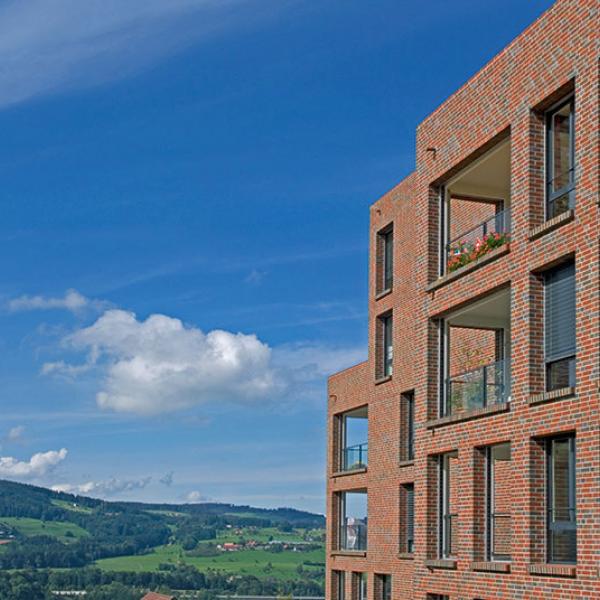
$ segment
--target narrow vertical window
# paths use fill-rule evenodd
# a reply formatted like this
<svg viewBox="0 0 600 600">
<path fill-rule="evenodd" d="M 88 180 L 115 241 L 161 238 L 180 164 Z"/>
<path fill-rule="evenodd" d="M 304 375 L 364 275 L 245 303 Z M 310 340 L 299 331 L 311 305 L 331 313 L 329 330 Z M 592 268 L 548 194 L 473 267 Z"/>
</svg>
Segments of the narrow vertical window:
<svg viewBox="0 0 600 600">
<path fill-rule="evenodd" d="M 546 212 L 547 219 L 551 219 L 572 208 L 574 204 L 575 178 L 574 141 L 575 108 L 573 96 L 547 113 L 546 171 L 547 175 L 546 188 Z"/>
<path fill-rule="evenodd" d="M 393 371 L 393 323 L 392 316 L 391 314 L 384 317 L 384 376 L 391 376 Z"/>
<path fill-rule="evenodd" d="M 511 462 L 511 448 L 509 442 L 487 448 L 487 474 L 486 481 L 487 485 L 486 502 L 486 538 L 487 559 L 493 561 L 507 561 L 511 559 L 512 528 L 511 512 L 512 508 L 512 494 L 513 484 Z"/>
<path fill-rule="evenodd" d="M 392 375 L 393 367 L 393 323 L 392 312 L 377 318 L 376 339 L 376 378 L 384 378 Z"/>
<path fill-rule="evenodd" d="M 400 553 L 414 553 L 414 484 L 403 484 L 400 489 Z"/>
<path fill-rule="evenodd" d="M 414 392 L 406 396 L 406 408 L 407 430 L 407 460 L 414 460 L 414 451 L 415 425 L 414 421 L 415 417 Z"/>
<path fill-rule="evenodd" d="M 400 446 L 399 459 L 401 462 L 414 460 L 414 391 L 402 393 L 400 400 Z"/>
<path fill-rule="evenodd" d="M 345 571 L 334 571 L 334 579 L 333 583 L 336 600 L 345 600 Z"/>
<path fill-rule="evenodd" d="M 575 301 L 576 287 L 574 262 L 570 262 L 545 272 L 544 278 L 545 314 L 545 354 L 546 376 L 546 391 L 575 386 L 576 330 L 576 306 Z"/>
<path fill-rule="evenodd" d="M 376 574 L 376 600 L 392 600 L 392 582 L 391 575 L 385 574 Z"/>
<path fill-rule="evenodd" d="M 455 558 L 457 551 L 458 514 L 456 513 L 457 494 L 456 469 L 458 458 L 458 452 L 450 452 L 440 456 L 439 463 L 439 552 L 441 559 Z"/>
<path fill-rule="evenodd" d="M 549 563 L 575 563 L 577 553 L 576 530 L 576 477 L 575 454 L 575 436 L 566 436 L 548 440 L 547 446 L 547 554 Z"/>
<path fill-rule="evenodd" d="M 376 262 L 376 294 L 380 294 L 387 291 L 391 290 L 393 286 L 393 261 L 394 247 L 393 224 L 377 233 Z"/>
<path fill-rule="evenodd" d="M 354 599 L 352 600 L 367 600 L 368 580 L 367 573 L 361 572 L 354 572 L 354 578 L 353 593 Z"/>
</svg>

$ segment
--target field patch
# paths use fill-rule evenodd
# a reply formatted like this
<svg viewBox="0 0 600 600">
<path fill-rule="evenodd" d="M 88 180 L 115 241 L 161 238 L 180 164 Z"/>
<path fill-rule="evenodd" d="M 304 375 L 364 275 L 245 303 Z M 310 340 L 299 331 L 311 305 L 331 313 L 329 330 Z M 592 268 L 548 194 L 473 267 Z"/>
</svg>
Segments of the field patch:
<svg viewBox="0 0 600 600">
<path fill-rule="evenodd" d="M 17 531 L 22 535 L 27 537 L 44 535 L 54 537 L 63 542 L 73 541 L 89 535 L 86 530 L 73 523 L 54 521 L 44 521 L 36 519 L 21 517 L 0 517 L 0 523 L 4 523 Z"/>
</svg>

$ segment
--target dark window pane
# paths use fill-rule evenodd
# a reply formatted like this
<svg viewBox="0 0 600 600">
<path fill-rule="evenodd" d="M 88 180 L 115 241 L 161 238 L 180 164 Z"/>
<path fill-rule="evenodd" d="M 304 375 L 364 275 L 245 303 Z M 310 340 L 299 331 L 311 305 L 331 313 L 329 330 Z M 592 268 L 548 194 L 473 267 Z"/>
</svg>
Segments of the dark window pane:
<svg viewBox="0 0 600 600">
<path fill-rule="evenodd" d="M 391 289 L 393 282 L 393 231 L 389 231 L 384 234 L 384 289 Z"/>
<path fill-rule="evenodd" d="M 575 267 L 574 262 L 570 262 L 550 270 L 544 275 L 545 309 L 545 360 L 547 367 L 547 373 L 546 386 L 548 390 L 574 385 L 576 342 L 576 288 Z"/>
<path fill-rule="evenodd" d="M 571 103 L 564 106 L 552 115 L 551 130 L 553 155 L 552 156 L 551 175 L 552 179 L 551 183 L 552 191 L 556 192 L 564 188 L 570 183 L 571 177 L 571 141 L 572 137 L 571 126 Z"/>
<path fill-rule="evenodd" d="M 576 527 L 575 494 L 575 441 L 573 437 L 549 440 L 548 465 L 548 555 L 550 562 L 576 562 Z"/>
</svg>

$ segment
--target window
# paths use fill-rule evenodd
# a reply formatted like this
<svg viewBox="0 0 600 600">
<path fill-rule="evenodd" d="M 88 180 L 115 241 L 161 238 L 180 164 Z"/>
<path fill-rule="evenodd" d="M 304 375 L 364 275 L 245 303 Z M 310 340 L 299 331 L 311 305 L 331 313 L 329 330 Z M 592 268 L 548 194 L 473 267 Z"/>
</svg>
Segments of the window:
<svg viewBox="0 0 600 600">
<path fill-rule="evenodd" d="M 345 600 L 345 571 L 333 571 L 333 577 L 334 575 L 333 583 L 333 587 L 336 600 Z"/>
<path fill-rule="evenodd" d="M 403 484 L 400 489 L 400 553 L 414 553 L 414 484 Z"/>
<path fill-rule="evenodd" d="M 547 557 L 549 562 L 558 563 L 575 563 L 577 546 L 576 541 L 576 477 L 575 454 L 575 436 L 565 436 L 551 439 L 547 441 Z"/>
<path fill-rule="evenodd" d="M 457 494 L 457 489 L 456 472 L 458 460 L 458 452 L 450 452 L 440 456 L 439 463 L 439 554 L 442 559 L 455 558 L 457 549 L 458 516 L 456 512 Z"/>
<path fill-rule="evenodd" d="M 403 393 L 401 399 L 401 440 L 400 461 L 414 461 L 414 392 Z"/>
<path fill-rule="evenodd" d="M 383 378 L 392 376 L 393 366 L 393 323 L 392 312 L 385 315 L 378 317 L 377 321 L 376 358 L 377 362 L 376 373 L 376 378 Z"/>
<path fill-rule="evenodd" d="M 340 517 L 339 546 L 342 550 L 355 551 L 366 551 L 367 547 L 367 491 L 353 491 L 339 493 L 339 511 Z"/>
<path fill-rule="evenodd" d="M 340 471 L 349 471 L 365 469 L 368 463 L 368 407 L 364 406 L 347 412 L 337 415 L 339 436 L 338 441 L 339 454 L 336 469 Z"/>
<path fill-rule="evenodd" d="M 511 557 L 512 523 L 511 513 L 512 509 L 512 494 L 513 484 L 511 462 L 511 448 L 509 443 L 505 443 L 486 448 L 486 535 L 486 548 L 487 560 L 496 561 L 508 561 Z"/>
<path fill-rule="evenodd" d="M 377 279 L 376 286 L 376 293 L 378 294 L 392 289 L 393 285 L 393 224 L 386 228 L 377 234 L 377 258 L 376 275 Z"/>
<path fill-rule="evenodd" d="M 572 208 L 574 203 L 575 180 L 574 157 L 574 122 L 575 114 L 574 97 L 571 97 L 558 106 L 547 112 L 546 120 L 547 133 L 546 152 L 546 219 L 551 219 Z"/>
<path fill-rule="evenodd" d="M 361 572 L 355 572 L 354 575 L 354 594 L 353 592 L 354 600 L 367 600 L 368 580 L 367 573 Z"/>
<path fill-rule="evenodd" d="M 550 391 L 575 385 L 576 328 L 575 281 L 575 269 L 574 262 L 569 262 L 544 273 L 545 324 L 545 354 L 546 390 Z"/>
<path fill-rule="evenodd" d="M 392 583 L 391 576 L 387 574 L 377 574 L 376 577 L 376 600 L 392 600 Z"/>
<path fill-rule="evenodd" d="M 427 600 L 449 600 L 449 596 L 448 595 L 436 594 L 428 594 L 427 596 Z"/>
</svg>

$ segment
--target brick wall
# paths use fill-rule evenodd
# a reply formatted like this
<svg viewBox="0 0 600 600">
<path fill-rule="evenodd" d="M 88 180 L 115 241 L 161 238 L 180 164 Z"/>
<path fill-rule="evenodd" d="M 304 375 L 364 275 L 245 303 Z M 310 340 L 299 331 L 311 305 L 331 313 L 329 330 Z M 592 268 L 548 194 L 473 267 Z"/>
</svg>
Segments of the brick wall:
<svg viewBox="0 0 600 600">
<path fill-rule="evenodd" d="M 393 600 L 424 600 L 428 594 L 446 594 L 453 600 L 493 599 L 600 598 L 600 504 L 600 393 L 600 241 L 598 231 L 600 187 L 600 52 L 598 0 L 559 0 L 520 36 L 417 127 L 416 171 L 372 206 L 370 216 L 371 255 L 369 311 L 369 360 L 329 380 L 328 505 L 328 569 L 369 573 L 369 599 L 373 598 L 375 573 L 392 574 Z M 436 320 L 486 295 L 509 286 L 511 300 L 512 394 L 510 408 L 454 422 L 438 422 L 439 334 Z M 439 283 L 439 186 L 509 134 L 510 138 L 512 236 L 508 251 L 480 268 Z M 539 273 L 569 256 L 575 257 L 577 293 L 577 384 L 574 396 L 537 399 L 544 388 L 543 351 L 543 291 Z M 575 432 L 577 443 L 577 568 L 553 568 L 545 564 L 545 438 L 563 432 Z M 544 110 L 570 90 L 576 93 L 576 187 L 574 215 L 543 230 L 535 229 L 544 225 Z M 474 562 L 484 560 L 484 447 L 507 442 L 511 444 L 511 464 L 501 466 L 502 504 L 512 504 L 510 572 L 475 571 Z M 457 451 L 456 499 L 459 543 L 454 569 L 442 569 L 426 561 L 437 558 L 438 455 Z M 334 414 L 369 404 L 369 463 L 367 472 L 335 477 Z M 333 498 L 336 491 L 368 489 L 369 538 L 367 555 L 345 555 L 334 551 L 335 515 Z M 376 383 L 376 317 L 394 310 L 394 370 L 390 381 Z M 394 223 L 394 282 L 392 292 L 376 299 L 376 233 Z M 415 483 L 415 553 L 411 559 L 399 554 L 402 485 Z M 413 389 L 415 394 L 416 433 L 414 462 L 401 461 L 402 435 L 401 395 Z M 488 334 L 470 342 L 483 352 L 491 346 Z M 331 577 L 327 577 L 327 598 L 331 598 Z M 347 594 L 350 598 L 351 578 L 347 576 Z"/>
</svg>

